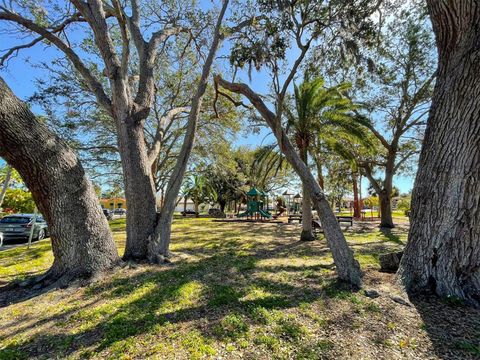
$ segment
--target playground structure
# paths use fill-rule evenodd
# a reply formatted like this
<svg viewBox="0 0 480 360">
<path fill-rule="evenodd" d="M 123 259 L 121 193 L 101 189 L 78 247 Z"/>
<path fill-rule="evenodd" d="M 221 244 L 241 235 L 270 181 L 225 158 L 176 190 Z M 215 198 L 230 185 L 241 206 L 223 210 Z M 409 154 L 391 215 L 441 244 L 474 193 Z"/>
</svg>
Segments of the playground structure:
<svg viewBox="0 0 480 360">
<path fill-rule="evenodd" d="M 238 215 L 238 218 L 246 217 L 247 219 L 258 220 L 272 219 L 272 214 L 268 212 L 268 196 L 265 192 L 257 190 L 254 186 L 247 193 L 247 210 L 244 212 Z M 267 204 L 267 207 L 265 209 L 265 204 Z"/>
</svg>

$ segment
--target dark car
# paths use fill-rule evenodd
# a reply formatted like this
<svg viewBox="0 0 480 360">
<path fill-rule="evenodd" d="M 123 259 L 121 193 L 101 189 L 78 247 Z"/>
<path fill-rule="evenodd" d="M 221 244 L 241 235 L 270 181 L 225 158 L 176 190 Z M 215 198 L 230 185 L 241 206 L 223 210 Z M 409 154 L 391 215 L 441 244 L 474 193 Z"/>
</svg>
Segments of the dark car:
<svg viewBox="0 0 480 360">
<path fill-rule="evenodd" d="M 34 216 L 33 214 L 16 214 L 6 216 L 0 220 L 0 243 L 10 240 L 28 240 L 33 226 L 33 236 L 32 239 L 41 240 L 48 236 L 48 229 L 47 224 L 41 215 L 37 215 L 34 226 L 33 224 Z"/>
<path fill-rule="evenodd" d="M 113 214 L 115 215 L 119 215 L 121 216 L 126 215 L 126 211 L 127 213 L 126 209 L 120 208 L 118 208 L 114 210 Z"/>
<path fill-rule="evenodd" d="M 185 210 L 187 211 L 183 211 L 182 210 L 181 215 L 185 216 L 190 215 L 198 215 L 198 213 L 193 210 L 189 209 Z"/>
<path fill-rule="evenodd" d="M 113 215 L 111 211 L 107 209 L 102 209 L 103 213 L 107 219 L 107 220 L 111 220 L 113 217 Z"/>
</svg>

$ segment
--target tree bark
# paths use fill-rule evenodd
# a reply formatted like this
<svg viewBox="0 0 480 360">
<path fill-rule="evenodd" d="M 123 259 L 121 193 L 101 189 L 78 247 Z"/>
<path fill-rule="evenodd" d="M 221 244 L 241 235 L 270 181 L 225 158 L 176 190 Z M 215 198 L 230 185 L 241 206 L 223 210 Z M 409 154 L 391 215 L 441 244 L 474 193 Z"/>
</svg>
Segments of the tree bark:
<svg viewBox="0 0 480 360">
<path fill-rule="evenodd" d="M 358 174 L 356 173 L 352 173 L 353 192 L 354 200 L 354 210 L 353 214 L 354 218 L 358 219 L 361 218 L 361 206 L 359 198 L 358 176 Z"/>
<path fill-rule="evenodd" d="M 430 290 L 443 297 L 452 296 L 463 299 L 476 306 L 480 306 L 480 119 L 480 30 L 480 7 L 475 0 L 428 0 L 428 5 L 436 38 L 439 57 L 438 75 L 428 121 L 412 198 L 411 227 L 408 241 L 398 274 L 406 289 L 412 292 Z"/>
<path fill-rule="evenodd" d="M 224 16 L 230 0 L 223 0 L 223 4 L 216 22 L 212 43 L 210 47 L 208 55 L 202 68 L 202 73 L 195 93 L 192 99 L 184 141 L 176 164 L 172 172 L 172 175 L 169 181 L 165 198 L 165 202 L 160 212 L 159 219 L 155 231 L 155 235 L 149 243 L 148 252 L 149 261 L 155 263 L 161 263 L 164 259 L 169 257 L 169 248 L 171 237 L 171 224 L 176 201 L 186 171 L 187 165 L 194 143 L 197 126 L 211 68 L 214 61 L 217 50 L 223 38 L 221 31 Z"/>
<path fill-rule="evenodd" d="M 324 182 L 323 169 L 322 164 L 318 161 L 316 161 L 318 177 L 318 183 L 322 190 L 324 190 Z"/>
<path fill-rule="evenodd" d="M 194 204 L 195 217 L 198 218 L 199 216 L 199 205 L 197 201 L 195 201 Z"/>
<path fill-rule="evenodd" d="M 8 188 L 10 183 L 12 173 L 12 169 L 11 166 L 6 165 L 8 166 L 6 175 L 2 188 L 0 195 L 0 209 L 2 209 L 2 205 Z"/>
<path fill-rule="evenodd" d="M 125 190 L 125 195 L 128 206 L 128 211 L 126 219 L 127 238 L 124 256 L 124 260 L 143 260 L 147 258 L 148 248 L 148 243 L 153 236 L 156 224 L 156 200 L 153 180 L 151 174 L 151 169 L 147 155 L 142 124 L 127 118 L 127 119 L 117 119 L 117 129 L 119 146 L 124 178 Z"/>
<path fill-rule="evenodd" d="M 313 218 L 312 213 L 312 203 L 309 192 L 309 189 L 302 182 L 302 190 L 303 194 L 302 203 L 302 230 L 300 238 L 301 241 L 311 241 L 315 240 L 312 228 L 312 222 Z M 306 166 L 308 163 L 308 155 L 306 146 L 299 149 L 299 155 Z"/>
<path fill-rule="evenodd" d="M 361 286 L 361 273 L 359 263 L 355 260 L 352 250 L 349 248 L 338 222 L 322 190 L 314 177 L 305 164 L 300 158 L 296 152 L 280 122 L 272 111 L 270 111 L 258 94 L 255 93 L 248 85 L 241 83 L 234 83 L 226 81 L 217 74 L 215 80 L 217 84 L 233 92 L 241 94 L 247 98 L 261 115 L 272 130 L 278 142 L 280 149 L 301 179 L 306 189 L 308 189 L 313 204 L 319 215 L 325 234 L 326 239 L 331 250 L 339 279 L 346 281 L 357 286 Z"/>
<path fill-rule="evenodd" d="M 187 206 L 187 200 L 188 200 L 187 196 L 184 196 L 184 205 L 183 203 L 184 212 L 183 216 L 185 217 L 186 216 Z"/>
<path fill-rule="evenodd" d="M 83 168 L 73 150 L 49 131 L 43 124 L 38 121 L 26 105 L 21 102 L 10 90 L 0 77 L 0 155 L 19 172 L 31 192 L 38 207 L 48 223 L 54 257 L 54 262 L 47 274 L 49 279 L 68 281 L 75 277 L 91 277 L 115 266 L 120 260 L 106 219 L 101 210 L 92 184 L 87 178 Z"/>
<path fill-rule="evenodd" d="M 391 206 L 391 194 L 388 190 L 384 189 L 382 189 L 378 195 L 379 196 L 380 208 L 380 214 L 381 220 L 380 227 L 385 228 L 394 228 L 395 226 L 393 222 Z"/>
<path fill-rule="evenodd" d="M 368 166 L 364 168 L 365 170 L 365 174 L 369 180 L 375 191 L 379 197 L 380 213 L 381 220 L 380 227 L 385 228 L 394 228 L 395 226 L 393 222 L 391 207 L 391 195 L 393 187 L 393 177 L 394 171 L 395 153 L 389 152 L 385 173 L 385 177 L 381 186 L 374 177 L 371 170 Z"/>
<path fill-rule="evenodd" d="M 225 200 L 219 200 L 218 202 L 220 207 L 220 211 L 223 213 L 225 212 L 226 202 Z"/>
</svg>

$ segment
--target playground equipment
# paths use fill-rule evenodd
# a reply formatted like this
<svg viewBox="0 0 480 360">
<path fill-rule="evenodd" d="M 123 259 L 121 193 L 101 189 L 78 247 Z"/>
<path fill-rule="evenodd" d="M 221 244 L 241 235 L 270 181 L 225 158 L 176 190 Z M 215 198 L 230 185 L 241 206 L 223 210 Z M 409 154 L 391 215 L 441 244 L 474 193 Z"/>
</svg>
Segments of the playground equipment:
<svg viewBox="0 0 480 360">
<path fill-rule="evenodd" d="M 247 217 L 247 219 L 261 220 L 262 219 L 268 219 L 272 218 L 272 214 L 268 213 L 268 206 L 267 204 L 267 208 L 264 208 L 264 203 L 268 204 L 268 198 L 268 194 L 262 191 L 257 190 L 254 186 L 247 193 L 247 210 L 244 212 L 238 215 L 238 217 Z"/>
</svg>

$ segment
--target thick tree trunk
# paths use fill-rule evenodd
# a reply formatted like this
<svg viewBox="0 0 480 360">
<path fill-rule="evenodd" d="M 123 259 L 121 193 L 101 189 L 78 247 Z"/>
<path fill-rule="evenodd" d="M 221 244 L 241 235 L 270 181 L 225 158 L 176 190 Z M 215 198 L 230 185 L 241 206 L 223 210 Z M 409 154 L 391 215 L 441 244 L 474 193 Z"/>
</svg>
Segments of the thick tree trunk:
<svg viewBox="0 0 480 360">
<path fill-rule="evenodd" d="M 51 133 L 42 123 L 38 122 L 27 106 L 14 96 L 0 77 L 0 155 L 19 172 L 31 192 L 39 209 L 48 223 L 54 257 L 54 262 L 48 273 L 49 278 L 67 281 L 74 277 L 89 277 L 111 268 L 119 262 L 117 251 L 106 219 L 102 212 L 92 184 L 87 178 L 75 153 L 63 142 Z"/>
<path fill-rule="evenodd" d="M 124 260 L 142 260 L 147 259 L 148 249 L 148 243 L 154 234 L 156 223 L 156 202 L 154 186 L 151 175 L 151 169 L 148 160 L 143 130 L 143 125 L 133 121 L 133 119 L 126 118 L 124 119 L 119 119 L 117 127 L 119 147 L 123 170 L 125 189 L 125 195 L 128 206 L 128 211 L 126 219 L 127 233 L 127 237 Z"/>
<path fill-rule="evenodd" d="M 226 202 L 227 201 L 221 200 L 219 201 L 220 211 L 224 213 L 225 212 Z"/>
<path fill-rule="evenodd" d="M 480 30 L 480 7 L 477 1 L 469 0 L 436 1 L 430 0 L 428 4 L 434 31 L 436 35 L 439 58 L 438 74 L 412 199 L 411 228 L 408 241 L 398 274 L 408 291 L 432 290 L 441 296 L 456 296 L 480 307 L 480 119 Z"/>
<path fill-rule="evenodd" d="M 198 202 L 195 201 L 194 205 L 195 217 L 198 218 L 199 216 L 199 206 Z"/>
<path fill-rule="evenodd" d="M 358 175 L 355 173 L 353 173 L 352 176 L 354 204 L 354 209 L 353 214 L 354 218 L 359 219 L 361 216 L 361 206 L 359 196 L 358 179 Z"/>
<path fill-rule="evenodd" d="M 2 184 L 2 189 L 0 193 L 0 209 L 2 209 L 2 205 L 7 191 L 10 183 L 12 172 L 12 167 L 7 165 L 7 171 L 3 185 Z"/>
<path fill-rule="evenodd" d="M 192 99 L 184 141 L 177 161 L 168 184 L 165 202 L 161 210 L 158 222 L 155 231 L 155 235 L 149 243 L 148 250 L 148 257 L 150 262 L 161 263 L 164 259 L 169 257 L 169 248 L 171 237 L 171 225 L 177 197 L 186 171 L 187 165 L 194 143 L 197 126 L 211 68 L 218 48 L 222 40 L 221 31 L 224 16 L 230 0 L 224 0 L 216 24 L 212 42 L 208 55 L 202 68 L 202 73 L 195 93 Z"/>
<path fill-rule="evenodd" d="M 312 222 L 313 218 L 312 213 L 312 204 L 309 191 L 307 187 L 302 183 L 302 190 L 303 194 L 302 203 L 302 230 L 300 238 L 301 241 L 311 241 L 315 240 L 312 228 Z M 299 149 L 299 154 L 303 162 L 308 166 L 308 154 L 306 148 Z"/>
<path fill-rule="evenodd" d="M 229 90 L 243 95 L 248 98 L 253 105 L 271 128 L 278 142 L 280 149 L 301 179 L 306 189 L 308 190 L 314 206 L 319 215 L 325 237 L 332 252 L 338 276 L 341 280 L 346 281 L 357 286 L 361 285 L 361 272 L 359 264 L 354 258 L 352 250 L 349 248 L 338 222 L 328 203 L 322 190 L 314 177 L 303 161 L 299 157 L 275 114 L 269 110 L 259 95 L 252 91 L 248 85 L 241 83 L 233 83 L 225 81 L 219 75 L 215 75 L 215 80 L 217 84 Z"/>
<path fill-rule="evenodd" d="M 381 220 L 380 227 L 387 228 L 394 228 L 395 226 L 393 222 L 391 206 L 391 192 L 385 189 L 382 189 L 378 195 L 379 195 L 380 210 L 380 214 Z"/>
</svg>

